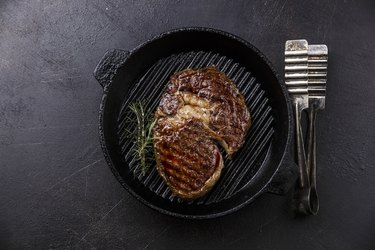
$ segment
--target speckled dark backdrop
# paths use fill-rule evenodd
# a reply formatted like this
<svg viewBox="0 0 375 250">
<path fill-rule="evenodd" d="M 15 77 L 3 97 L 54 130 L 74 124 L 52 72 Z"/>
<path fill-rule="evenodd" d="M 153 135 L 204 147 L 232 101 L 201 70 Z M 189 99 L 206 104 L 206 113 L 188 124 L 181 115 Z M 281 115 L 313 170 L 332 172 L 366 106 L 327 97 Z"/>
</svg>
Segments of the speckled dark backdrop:
<svg viewBox="0 0 375 250">
<path fill-rule="evenodd" d="M 288 249 L 375 249 L 375 97 L 375 5 L 373 1 L 146 1 L 99 0 L 65 1 L 58 0 L 13 1 L 1 0 L 0 5 L 0 249 L 94 248 L 103 249 Z M 283 52 L 285 39 L 306 38 L 311 43 L 326 43 L 329 47 L 329 74 L 326 110 L 318 115 L 318 175 L 321 210 L 317 217 L 295 218 L 289 211 L 286 197 L 266 194 L 251 205 L 232 215 L 208 221 L 187 221 L 162 215 L 142 205 L 123 190 L 105 164 L 98 141 L 98 108 L 102 91 L 92 75 L 93 68 L 106 50 L 113 48 L 130 49 L 154 35 L 167 30 L 185 26 L 203 26 L 221 29 L 242 37 L 257 46 L 283 75 Z"/>
</svg>

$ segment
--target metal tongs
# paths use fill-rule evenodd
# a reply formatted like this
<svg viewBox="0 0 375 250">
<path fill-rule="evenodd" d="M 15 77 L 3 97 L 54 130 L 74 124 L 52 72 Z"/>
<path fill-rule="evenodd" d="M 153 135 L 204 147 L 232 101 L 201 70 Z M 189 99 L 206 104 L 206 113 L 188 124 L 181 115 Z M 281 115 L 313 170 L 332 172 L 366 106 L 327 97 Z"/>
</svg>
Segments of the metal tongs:
<svg viewBox="0 0 375 250">
<path fill-rule="evenodd" d="M 319 208 L 319 203 L 316 185 L 316 131 L 315 124 L 317 111 L 325 108 L 325 96 L 327 73 L 327 69 L 328 49 L 326 45 L 308 45 L 307 40 L 287 40 L 285 47 L 285 80 L 293 105 L 295 117 L 297 162 L 299 170 L 299 177 L 295 189 L 294 198 L 295 210 L 300 213 L 317 215 Z M 306 158 L 303 137 L 303 132 L 301 123 L 302 111 L 307 110 L 309 119 L 308 140 L 308 153 Z"/>
</svg>

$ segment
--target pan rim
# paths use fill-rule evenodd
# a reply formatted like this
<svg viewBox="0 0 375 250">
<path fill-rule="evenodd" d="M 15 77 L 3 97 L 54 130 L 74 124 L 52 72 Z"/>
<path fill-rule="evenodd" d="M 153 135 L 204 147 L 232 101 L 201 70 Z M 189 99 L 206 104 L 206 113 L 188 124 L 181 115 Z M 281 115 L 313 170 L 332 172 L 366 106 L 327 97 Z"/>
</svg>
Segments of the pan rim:
<svg viewBox="0 0 375 250">
<path fill-rule="evenodd" d="M 216 212 L 209 214 L 199 215 L 174 212 L 153 204 L 146 200 L 131 187 L 122 177 L 112 161 L 110 154 L 106 145 L 106 140 L 104 132 L 104 113 L 108 96 L 107 94 L 110 88 L 114 84 L 111 84 L 105 88 L 100 105 L 99 116 L 99 134 L 101 147 L 108 166 L 122 186 L 134 197 L 145 205 L 164 214 L 185 219 L 207 219 L 220 217 L 235 212 L 249 204 L 258 197 L 258 196 L 266 191 L 269 184 L 273 180 L 288 152 L 288 149 L 292 139 L 292 127 L 293 121 L 290 117 L 292 110 L 287 91 L 285 86 L 279 75 L 272 64 L 262 52 L 253 45 L 242 38 L 222 30 L 204 27 L 184 27 L 167 31 L 155 36 L 139 45 L 130 51 L 126 59 L 127 60 L 134 55 L 145 46 L 169 35 L 181 32 L 205 32 L 218 34 L 232 39 L 243 44 L 248 48 L 253 51 L 263 60 L 274 76 L 281 87 L 282 93 L 286 101 L 286 106 L 288 117 L 287 126 L 288 124 L 287 137 L 283 146 L 283 150 L 281 154 L 281 159 L 274 171 L 272 175 L 259 191 L 257 192 L 251 197 L 242 203 L 224 211 Z"/>
</svg>

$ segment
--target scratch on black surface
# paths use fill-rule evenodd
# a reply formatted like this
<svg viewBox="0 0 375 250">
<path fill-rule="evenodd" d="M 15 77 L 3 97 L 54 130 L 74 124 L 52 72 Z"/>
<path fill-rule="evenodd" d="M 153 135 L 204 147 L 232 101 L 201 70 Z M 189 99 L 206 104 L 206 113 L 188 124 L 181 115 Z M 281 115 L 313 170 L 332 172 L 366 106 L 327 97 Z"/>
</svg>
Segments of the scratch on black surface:
<svg viewBox="0 0 375 250">
<path fill-rule="evenodd" d="M 334 5 L 331 16 L 330 18 L 328 27 L 327 27 L 323 36 L 323 37 L 322 41 L 325 42 L 326 42 L 326 36 L 331 26 L 332 26 L 333 18 L 336 12 L 337 4 L 338 1 L 336 0 L 334 3 Z"/>
<path fill-rule="evenodd" d="M 67 244 L 66 248 L 64 249 L 72 249 L 71 245 L 70 247 L 71 241 L 72 239 L 76 239 L 80 240 L 81 239 L 75 236 L 71 236 L 68 243 Z M 94 249 L 98 249 L 96 247 L 86 240 L 83 240 Z"/>
<path fill-rule="evenodd" d="M 90 232 L 98 226 L 100 222 L 104 220 L 120 203 L 126 198 L 124 197 L 123 197 L 107 212 L 94 224 L 96 225 L 90 226 L 89 230 L 85 233 L 77 243 L 75 246 L 75 247 L 79 245 L 82 240 L 83 240 L 92 246 L 92 244 L 88 243 L 88 242 L 85 238 Z"/>
<path fill-rule="evenodd" d="M 277 220 L 280 216 L 275 216 L 277 217 L 274 217 L 267 221 L 263 223 L 262 222 L 258 230 L 253 230 L 255 231 L 249 232 L 251 233 L 255 232 L 262 233 L 263 228 L 273 222 Z M 248 236 L 246 235 L 247 236 L 239 237 L 228 243 L 230 244 L 227 245 L 231 245 L 235 244 L 240 241 L 246 239 L 248 239 Z"/>
<path fill-rule="evenodd" d="M 74 172 L 70 175 L 66 177 L 65 177 L 59 181 L 57 182 L 49 188 L 48 188 L 47 192 L 51 190 L 55 187 L 61 183 L 62 183 L 75 175 L 80 172 L 90 167 L 103 160 L 104 159 L 100 159 L 98 160 L 97 160 L 89 164 L 82 168 L 81 168 Z"/>
<path fill-rule="evenodd" d="M 117 29 L 121 31 L 123 29 L 118 21 L 119 20 L 115 17 L 115 13 L 112 11 L 109 13 L 105 10 L 101 8 L 101 7 L 94 3 L 90 2 L 92 5 L 97 11 L 108 19 L 110 23 L 114 25 Z"/>
<path fill-rule="evenodd" d="M 62 77 L 43 80 L 42 79 L 40 83 L 49 83 L 60 82 L 64 80 L 68 80 L 79 79 L 83 77 L 79 75 L 80 76 L 72 76 Z"/>
<path fill-rule="evenodd" d="M 21 143 L 9 144 L 9 146 L 31 146 L 44 145 L 48 145 L 55 144 L 57 143 L 47 142 L 37 142 L 33 143 Z"/>
<path fill-rule="evenodd" d="M 93 218 L 90 214 L 89 216 L 89 213 L 86 213 L 86 214 L 90 219 L 94 219 Z"/>
<path fill-rule="evenodd" d="M 145 246 L 142 250 L 144 250 L 148 248 L 154 241 L 162 236 L 171 226 L 171 225 L 168 226 L 163 229 L 165 230 L 163 230 L 157 235 L 150 240 Z"/>
<path fill-rule="evenodd" d="M 32 176 L 34 179 L 36 177 L 44 171 L 39 171 Z"/>
<path fill-rule="evenodd" d="M 85 190 L 84 195 L 85 193 L 85 199 L 87 195 L 88 178 L 88 174 L 89 168 L 86 169 L 85 180 Z"/>
<path fill-rule="evenodd" d="M 120 199 L 107 213 L 102 216 L 102 218 L 97 222 L 99 222 L 107 217 L 113 209 L 114 209 L 125 199 L 124 197 Z"/>
<path fill-rule="evenodd" d="M 278 14 L 274 17 L 274 24 L 276 24 L 281 15 L 288 0 L 285 0 L 282 5 L 279 11 L 278 10 Z"/>
<path fill-rule="evenodd" d="M 74 125 L 58 126 L 54 126 L 38 127 L 34 127 L 22 129 L 19 130 L 37 130 L 54 129 L 58 129 L 73 128 L 77 128 L 91 126 L 98 126 L 98 124 L 97 123 L 93 124 L 94 123 L 90 123 L 86 124 Z"/>
</svg>

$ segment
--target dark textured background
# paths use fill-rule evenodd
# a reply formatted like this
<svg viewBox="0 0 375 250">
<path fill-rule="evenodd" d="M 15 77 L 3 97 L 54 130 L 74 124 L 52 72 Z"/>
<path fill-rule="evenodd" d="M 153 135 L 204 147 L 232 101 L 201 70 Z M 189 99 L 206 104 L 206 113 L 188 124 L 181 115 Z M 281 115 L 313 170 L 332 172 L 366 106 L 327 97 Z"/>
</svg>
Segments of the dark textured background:
<svg viewBox="0 0 375 250">
<path fill-rule="evenodd" d="M 156 249 L 208 249 L 375 249 L 375 64 L 375 5 L 373 1 L 137 1 L 108 0 L 56 1 L 43 0 L 33 1 L 11 1 L 1 0 L 0 5 L 0 248 L 33 249 L 59 248 Z M 283 75 L 283 54 L 285 39 L 305 38 L 311 43 L 326 43 L 329 48 L 329 74 L 326 110 L 318 115 L 318 174 L 321 208 L 318 217 L 296 218 L 289 212 L 287 198 L 269 194 L 262 196 L 254 203 L 231 215 L 213 220 L 191 221 L 177 219 L 160 214 L 142 205 L 123 190 L 105 164 L 98 140 L 98 110 L 102 90 L 92 75 L 93 68 L 106 50 L 113 48 L 131 49 L 140 43 L 163 31 L 184 26 L 204 26 L 225 30 L 248 40 L 264 52 L 279 72 Z"/>
</svg>

